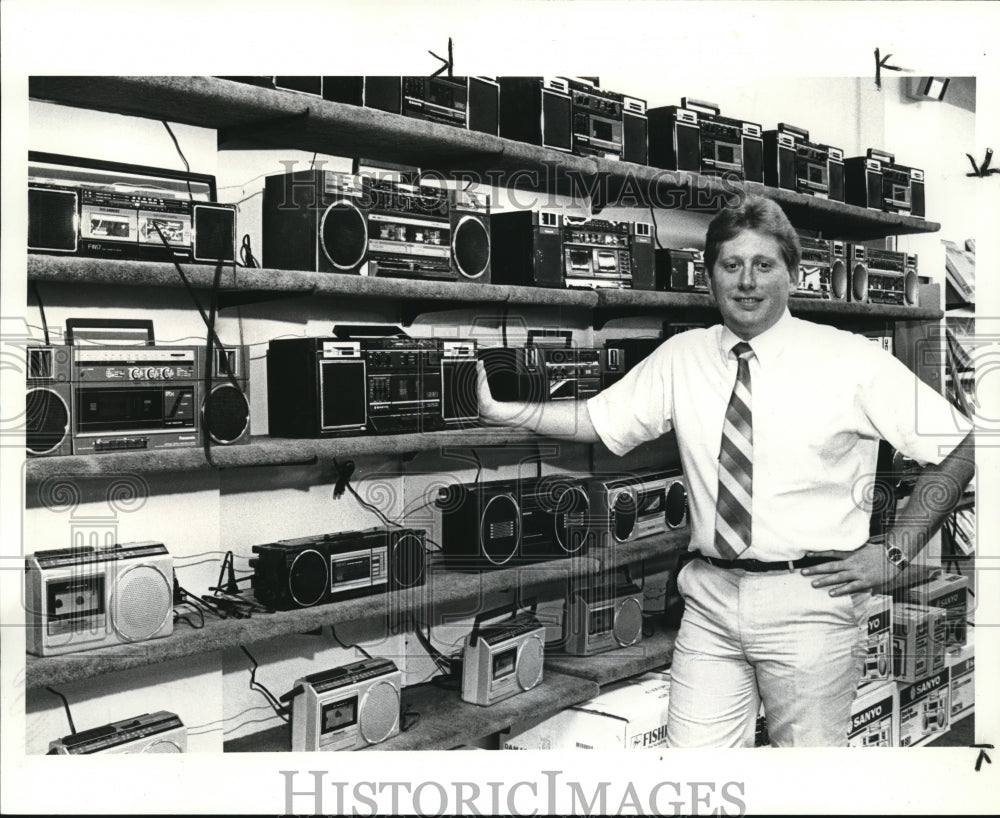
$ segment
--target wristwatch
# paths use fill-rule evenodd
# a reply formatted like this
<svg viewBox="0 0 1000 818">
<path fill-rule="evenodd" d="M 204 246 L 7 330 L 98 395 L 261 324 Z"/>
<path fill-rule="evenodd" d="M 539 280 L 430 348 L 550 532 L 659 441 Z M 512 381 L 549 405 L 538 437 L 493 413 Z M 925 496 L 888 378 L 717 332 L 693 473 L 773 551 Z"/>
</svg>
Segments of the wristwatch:
<svg viewBox="0 0 1000 818">
<path fill-rule="evenodd" d="M 909 561 L 901 548 L 894 545 L 885 545 L 885 554 L 888 562 L 902 571 L 909 566 Z"/>
</svg>

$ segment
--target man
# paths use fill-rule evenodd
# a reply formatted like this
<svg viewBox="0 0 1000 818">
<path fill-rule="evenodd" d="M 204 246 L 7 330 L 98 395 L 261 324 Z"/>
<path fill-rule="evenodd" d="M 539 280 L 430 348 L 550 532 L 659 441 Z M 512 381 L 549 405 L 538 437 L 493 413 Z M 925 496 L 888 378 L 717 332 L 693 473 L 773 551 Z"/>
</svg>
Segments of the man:
<svg viewBox="0 0 1000 818">
<path fill-rule="evenodd" d="M 967 423 L 958 429 L 950 405 L 894 358 L 866 338 L 791 317 L 786 304 L 796 285 L 800 253 L 796 233 L 777 203 L 755 197 L 718 214 L 709 225 L 705 253 L 711 292 L 723 325 L 674 335 L 619 382 L 587 402 L 545 404 L 539 407 L 494 401 L 480 366 L 480 410 L 486 422 L 521 426 L 552 437 L 603 443 L 619 456 L 674 428 L 689 492 L 691 544 L 676 581 L 686 604 L 673 659 L 667 742 L 674 747 L 752 747 L 758 705 L 763 699 L 772 743 L 778 746 L 845 746 L 850 709 L 862 670 L 869 591 L 893 580 L 926 543 L 973 476 L 973 439 Z M 868 542 L 870 508 L 863 501 L 872 484 L 880 437 L 917 461 L 941 464 L 924 470 L 909 502 L 882 543 Z"/>
</svg>

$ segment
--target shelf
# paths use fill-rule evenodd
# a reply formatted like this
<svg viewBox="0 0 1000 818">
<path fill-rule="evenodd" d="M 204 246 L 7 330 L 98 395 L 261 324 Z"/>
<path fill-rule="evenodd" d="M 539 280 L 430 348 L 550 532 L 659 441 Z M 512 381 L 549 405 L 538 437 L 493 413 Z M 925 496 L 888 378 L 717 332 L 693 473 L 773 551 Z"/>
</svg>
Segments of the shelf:
<svg viewBox="0 0 1000 818">
<path fill-rule="evenodd" d="M 547 654 L 545 660 L 546 673 L 549 669 L 564 674 L 577 676 L 594 682 L 601 686 L 649 671 L 670 664 L 678 631 L 657 627 L 651 637 L 645 637 L 636 645 L 585 657 L 557 653 Z"/>
<path fill-rule="evenodd" d="M 588 556 L 530 564 L 492 571 L 448 571 L 435 560 L 426 584 L 417 588 L 336 602 L 332 604 L 297 610 L 255 615 L 249 619 L 217 619 L 209 616 L 200 630 L 179 624 L 170 637 L 51 657 L 27 656 L 27 688 L 68 683 L 142 666 L 146 666 L 312 630 L 318 627 L 376 617 L 393 617 L 426 612 L 429 606 L 479 601 L 486 594 L 531 590 L 552 583 L 590 575 L 610 562 L 595 551 Z M 615 549 L 613 564 L 618 567 L 636 564 L 647 558 L 677 551 L 686 547 L 689 533 L 684 529 L 622 545 Z"/>
<path fill-rule="evenodd" d="M 288 439 L 263 436 L 253 437 L 249 443 L 229 446 L 212 445 L 207 458 L 203 447 L 115 452 L 97 454 L 31 458 L 26 463 L 26 481 L 30 485 L 52 477 L 96 477 L 124 472 L 163 473 L 213 468 L 245 468 L 302 465 L 344 457 L 374 455 L 401 455 L 443 448 L 497 446 L 530 442 L 538 439 L 534 433 L 519 430 L 484 427 L 462 430 L 315 439 Z"/>
<path fill-rule="evenodd" d="M 798 227 L 823 230 L 826 236 L 857 241 L 894 235 L 937 232 L 941 226 L 935 222 L 872 210 L 753 183 L 740 183 L 691 172 L 664 170 L 631 163 L 581 157 L 485 134 L 290 92 L 258 87 L 212 77 L 101 77 L 37 76 L 29 78 L 29 95 L 35 99 L 123 114 L 185 123 L 218 130 L 220 149 L 267 145 L 407 164 L 493 185 L 590 197 L 598 209 L 605 204 L 631 204 L 713 212 L 738 200 L 746 192 L 777 200 Z"/>
<path fill-rule="evenodd" d="M 402 693 L 402 708 L 421 714 L 420 719 L 411 730 L 401 733 L 385 742 L 364 749 L 373 751 L 390 750 L 444 750 L 453 748 L 500 731 L 523 719 L 544 719 L 568 707 L 595 697 L 599 691 L 598 685 L 582 678 L 553 672 L 546 667 L 541 684 L 534 688 L 488 707 L 483 707 L 461 701 L 459 693 L 428 685 L 405 688 Z M 277 752 L 290 750 L 290 728 L 286 725 L 279 726 L 224 743 L 224 752 Z"/>
</svg>

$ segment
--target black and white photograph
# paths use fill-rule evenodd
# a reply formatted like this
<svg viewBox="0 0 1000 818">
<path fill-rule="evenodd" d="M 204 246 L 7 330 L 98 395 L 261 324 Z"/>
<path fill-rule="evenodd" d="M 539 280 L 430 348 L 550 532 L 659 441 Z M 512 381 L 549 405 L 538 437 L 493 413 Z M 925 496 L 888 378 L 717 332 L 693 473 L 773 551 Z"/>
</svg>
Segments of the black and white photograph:
<svg viewBox="0 0 1000 818">
<path fill-rule="evenodd" d="M 996 813 L 1000 807 L 1000 578 L 996 499 L 1000 474 L 1000 159 L 1000 9 L 988 2 L 717 2 L 522 0 L 490 2 L 88 3 L 2 2 L 2 286 L 0 290 L 0 504 L 0 810 L 10 814 L 674 815 Z"/>
</svg>

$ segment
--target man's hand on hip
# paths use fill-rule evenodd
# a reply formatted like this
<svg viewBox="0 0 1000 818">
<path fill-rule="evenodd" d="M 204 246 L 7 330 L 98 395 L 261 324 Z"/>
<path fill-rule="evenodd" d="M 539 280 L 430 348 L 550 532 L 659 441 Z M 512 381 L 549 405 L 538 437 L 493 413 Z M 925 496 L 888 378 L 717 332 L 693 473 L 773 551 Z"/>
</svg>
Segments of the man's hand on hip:
<svg viewBox="0 0 1000 818">
<path fill-rule="evenodd" d="M 888 562 L 883 544 L 869 542 L 855 551 L 849 552 L 831 550 L 806 553 L 807 557 L 817 557 L 830 558 L 830 562 L 802 569 L 802 575 L 817 577 L 811 582 L 814 588 L 830 588 L 829 596 L 839 596 L 874 589 L 879 589 L 889 584 L 901 573 L 900 569 Z"/>
</svg>

